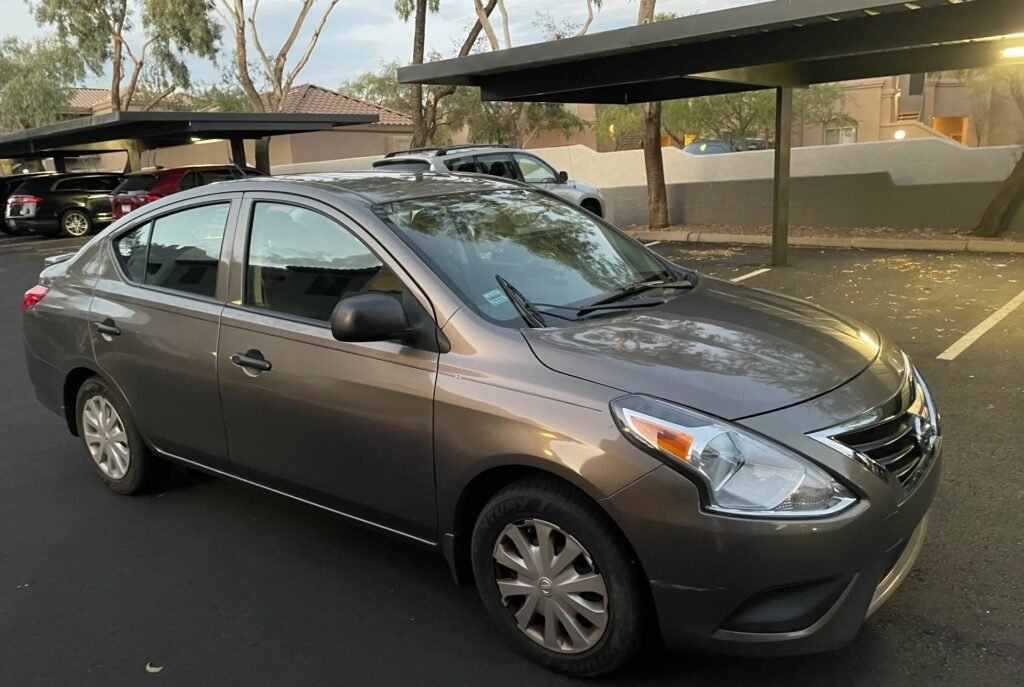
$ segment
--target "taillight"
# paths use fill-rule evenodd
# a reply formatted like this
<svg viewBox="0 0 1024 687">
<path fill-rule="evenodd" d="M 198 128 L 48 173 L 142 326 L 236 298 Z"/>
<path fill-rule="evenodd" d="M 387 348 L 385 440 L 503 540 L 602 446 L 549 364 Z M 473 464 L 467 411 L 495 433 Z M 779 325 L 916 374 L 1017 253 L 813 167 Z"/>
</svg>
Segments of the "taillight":
<svg viewBox="0 0 1024 687">
<path fill-rule="evenodd" d="M 41 197 L 28 195 L 13 195 L 8 198 L 7 203 L 10 204 L 36 204 L 41 203 L 43 199 Z"/>
<path fill-rule="evenodd" d="M 42 301 L 49 291 L 47 287 L 40 285 L 36 285 L 26 291 L 23 297 L 23 310 L 27 311 Z"/>
<path fill-rule="evenodd" d="M 117 219 L 145 204 L 159 200 L 162 196 L 155 194 L 149 194 L 129 195 L 112 195 L 112 202 L 114 215 Z"/>
</svg>

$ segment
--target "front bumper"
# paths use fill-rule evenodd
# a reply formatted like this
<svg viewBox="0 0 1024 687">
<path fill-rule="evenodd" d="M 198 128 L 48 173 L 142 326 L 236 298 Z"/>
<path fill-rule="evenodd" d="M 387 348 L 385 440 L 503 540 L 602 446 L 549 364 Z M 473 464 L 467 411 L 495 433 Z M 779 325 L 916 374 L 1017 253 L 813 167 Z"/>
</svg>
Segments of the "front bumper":
<svg viewBox="0 0 1024 687">
<path fill-rule="evenodd" d="M 926 528 L 926 517 L 940 481 L 941 456 L 937 456 L 914 493 L 903 501 L 865 500 L 832 518 L 798 521 L 744 519 L 714 515 L 700 509 L 696 486 L 678 472 L 663 466 L 602 502 L 630 540 L 648 577 L 663 639 L 668 648 L 695 648 L 712 652 L 749 655 L 788 655 L 835 650 L 855 637 L 867 617 L 886 601 L 906 577 L 919 552 Z"/>
</svg>

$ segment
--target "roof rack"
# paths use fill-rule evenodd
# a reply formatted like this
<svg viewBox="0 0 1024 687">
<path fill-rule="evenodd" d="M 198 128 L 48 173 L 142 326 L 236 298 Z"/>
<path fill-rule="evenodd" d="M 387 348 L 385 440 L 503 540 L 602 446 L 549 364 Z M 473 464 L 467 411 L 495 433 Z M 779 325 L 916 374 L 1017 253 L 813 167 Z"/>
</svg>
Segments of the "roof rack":
<svg viewBox="0 0 1024 687">
<path fill-rule="evenodd" d="M 488 148 L 510 148 L 511 146 L 500 144 L 475 144 L 468 143 L 454 145 L 429 147 L 410 149 L 402 151 L 394 151 L 385 155 L 385 159 L 403 155 L 417 153 L 435 153 L 438 155 L 444 155 L 451 151 L 465 149 Z"/>
</svg>

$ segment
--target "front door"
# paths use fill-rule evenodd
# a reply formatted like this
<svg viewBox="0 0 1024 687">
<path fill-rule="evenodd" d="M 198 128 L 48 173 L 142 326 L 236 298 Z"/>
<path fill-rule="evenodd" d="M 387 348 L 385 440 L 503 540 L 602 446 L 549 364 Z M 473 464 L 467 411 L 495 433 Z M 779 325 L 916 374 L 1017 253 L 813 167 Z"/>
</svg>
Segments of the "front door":
<svg viewBox="0 0 1024 687">
<path fill-rule="evenodd" d="M 227 456 L 217 381 L 217 344 L 219 320 L 227 287 L 226 262 L 222 264 L 221 252 L 233 200 L 228 195 L 203 199 L 194 206 L 174 211 L 134 225 L 112 240 L 114 256 L 96 282 L 90 314 L 92 343 L 98 367 L 117 385 L 129 404 L 140 431 L 156 449 L 215 467 L 226 467 Z"/>
<path fill-rule="evenodd" d="M 334 340 L 327 322 L 338 300 L 359 293 L 388 293 L 413 306 L 416 302 L 399 276 L 366 245 L 367 237 L 328 207 L 267 196 L 248 199 L 242 215 L 248 218 L 247 246 L 240 279 L 242 299 L 225 307 L 218 350 L 220 387 L 232 470 L 365 520 L 423 538 L 435 537 L 436 523 L 432 437 L 433 397 L 439 355 L 394 342 L 352 343 Z"/>
</svg>

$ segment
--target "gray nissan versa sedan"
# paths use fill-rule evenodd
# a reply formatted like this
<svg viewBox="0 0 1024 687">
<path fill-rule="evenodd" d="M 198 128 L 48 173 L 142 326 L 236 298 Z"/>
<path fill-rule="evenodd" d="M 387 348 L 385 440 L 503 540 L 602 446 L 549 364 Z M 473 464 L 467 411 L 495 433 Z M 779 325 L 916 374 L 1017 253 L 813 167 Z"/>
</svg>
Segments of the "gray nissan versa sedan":
<svg viewBox="0 0 1024 687">
<path fill-rule="evenodd" d="M 570 675 L 596 675 L 624 665 L 655 629 L 668 646 L 773 655 L 830 650 L 851 639 L 905 578 L 919 552 L 939 478 L 940 428 L 929 390 L 904 353 L 874 329 L 798 300 L 721 281 L 669 263 L 586 211 L 512 181 L 440 173 L 368 173 L 241 180 L 187 191 L 145 206 L 118 221 L 70 258 L 47 267 L 24 299 L 25 356 L 39 399 L 79 435 L 103 482 L 120 494 L 152 487 L 167 459 L 268 489 L 443 553 L 458 581 L 473 580 L 500 633 L 535 661 Z"/>
</svg>

